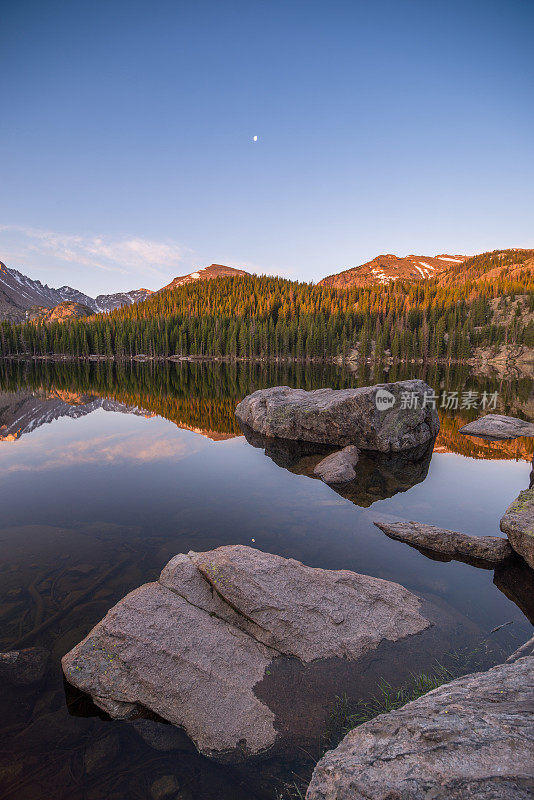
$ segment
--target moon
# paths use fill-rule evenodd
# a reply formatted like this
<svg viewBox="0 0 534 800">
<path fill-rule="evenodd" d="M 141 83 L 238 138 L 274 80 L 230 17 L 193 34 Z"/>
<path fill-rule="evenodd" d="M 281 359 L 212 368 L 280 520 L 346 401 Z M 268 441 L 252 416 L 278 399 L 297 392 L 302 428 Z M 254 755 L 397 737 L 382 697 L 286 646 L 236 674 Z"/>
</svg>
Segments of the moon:
<svg viewBox="0 0 534 800">
<path fill-rule="evenodd" d="M 259 136 L 255 135 L 253 137 L 253 142 L 257 142 L 258 141 L 258 137 Z"/>
</svg>

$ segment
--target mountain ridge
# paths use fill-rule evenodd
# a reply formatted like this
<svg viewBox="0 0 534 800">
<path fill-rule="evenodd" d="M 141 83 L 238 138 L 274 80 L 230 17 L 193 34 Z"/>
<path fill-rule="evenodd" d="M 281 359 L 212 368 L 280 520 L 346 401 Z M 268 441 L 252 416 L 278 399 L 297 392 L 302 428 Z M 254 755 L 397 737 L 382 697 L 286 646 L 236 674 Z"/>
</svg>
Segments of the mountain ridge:
<svg viewBox="0 0 534 800">
<path fill-rule="evenodd" d="M 221 277 L 232 277 L 250 275 L 244 270 L 219 264 L 212 264 L 182 276 L 178 276 L 155 292 L 144 288 L 108 294 L 99 294 L 94 298 L 68 285 L 57 288 L 50 287 L 37 279 L 32 279 L 15 269 L 8 267 L 0 261 L 0 320 L 19 322 L 41 318 L 45 321 L 60 317 L 67 318 L 62 312 L 66 304 L 75 304 L 79 307 L 85 307 L 92 313 L 106 313 L 122 307 L 146 300 L 150 295 L 200 281 L 210 280 Z M 47 308 L 53 312 L 57 310 L 56 314 L 47 312 Z"/>
<path fill-rule="evenodd" d="M 440 287 L 447 288 L 466 283 L 500 285 L 507 280 L 524 280 L 522 276 L 534 274 L 534 250 L 515 248 L 484 253 L 471 257 L 456 255 L 418 256 L 412 255 L 401 257 L 391 254 L 380 255 L 366 263 L 323 278 L 315 286 L 319 288 L 350 290 L 370 288 L 387 291 L 399 281 L 401 286 L 437 283 Z M 182 276 L 178 276 L 157 291 L 140 289 L 106 295 L 102 294 L 93 298 L 67 285 L 56 289 L 30 278 L 0 262 L 0 320 L 17 323 L 40 319 L 51 321 L 68 318 L 70 305 L 70 317 L 84 317 L 84 307 L 92 314 L 109 313 L 153 298 L 156 302 L 144 308 L 143 314 L 160 314 L 169 292 L 181 290 L 190 285 L 211 283 L 216 278 L 259 279 L 242 269 L 218 264 L 212 264 Z M 221 289 L 223 295 L 230 291 L 231 281 Z M 295 281 L 288 281 L 296 286 L 313 285 Z M 219 290 L 205 287 L 207 291 L 219 294 Z"/>
<path fill-rule="evenodd" d="M 77 303 L 90 309 L 92 313 L 99 313 L 111 311 L 124 305 L 128 305 L 145 299 L 152 294 L 152 290 L 140 289 L 108 294 L 99 294 L 95 299 L 72 287 L 66 285 L 56 289 L 36 279 L 32 279 L 15 269 L 7 267 L 4 263 L 0 261 L 0 319 L 5 319 L 16 322 L 23 322 L 27 317 L 27 312 L 33 307 L 40 307 L 53 308 L 65 302 L 72 302 Z"/>
<path fill-rule="evenodd" d="M 379 284 L 386 285 L 400 279 L 405 280 L 424 280 L 434 278 L 446 271 L 455 264 L 461 265 L 470 258 L 468 256 L 458 255 L 441 254 L 434 256 L 425 256 L 411 255 L 400 257 L 393 254 L 382 254 L 363 264 L 355 267 L 351 267 L 338 273 L 327 276 L 319 281 L 317 285 L 338 288 L 362 287 L 373 284 Z"/>
</svg>

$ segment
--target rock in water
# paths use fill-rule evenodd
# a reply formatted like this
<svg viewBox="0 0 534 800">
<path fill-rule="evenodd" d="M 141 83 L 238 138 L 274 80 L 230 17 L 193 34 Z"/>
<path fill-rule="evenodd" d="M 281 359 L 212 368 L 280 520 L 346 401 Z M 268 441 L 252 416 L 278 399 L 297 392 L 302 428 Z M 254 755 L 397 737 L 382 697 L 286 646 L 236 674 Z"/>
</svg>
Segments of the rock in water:
<svg viewBox="0 0 534 800">
<path fill-rule="evenodd" d="M 134 720 L 130 723 L 132 727 L 145 743 L 154 749 L 163 752 L 177 751 L 196 752 L 192 743 L 183 730 L 172 725 L 159 721 L 143 718 L 139 718 Z"/>
<path fill-rule="evenodd" d="M 413 521 L 389 523 L 377 521 L 373 523 L 391 538 L 407 543 L 412 546 L 441 554 L 450 558 L 467 562 L 477 566 L 477 562 L 481 562 L 481 566 L 492 568 L 509 558 L 513 552 L 507 539 L 496 537 L 482 537 L 472 536 Z"/>
<path fill-rule="evenodd" d="M 353 445 L 349 445 L 342 450 L 327 456 L 319 462 L 314 469 L 314 474 L 327 484 L 340 484 L 348 482 L 352 480 L 357 476 L 354 468 L 358 461 L 360 453 L 357 447 Z"/>
<path fill-rule="evenodd" d="M 506 534 L 513 549 L 534 569 L 534 487 L 521 492 L 515 501 L 511 503 L 501 520 L 500 525 L 501 530 Z"/>
<path fill-rule="evenodd" d="M 163 775 L 153 783 L 150 790 L 153 800 L 168 800 L 176 797 L 176 794 L 180 787 L 175 775 Z"/>
<path fill-rule="evenodd" d="M 41 681 L 46 672 L 49 656 L 49 652 L 43 648 L 39 647 L 34 647 L 25 649 L 0 653 L 0 679 L 19 686 L 30 685 Z"/>
<path fill-rule="evenodd" d="M 512 663 L 516 661 L 520 658 L 527 656 L 534 656 L 534 634 L 530 639 L 518 648 L 506 659 L 506 663 Z"/>
<path fill-rule="evenodd" d="M 383 714 L 349 732 L 338 747 L 325 755 L 316 766 L 305 800 L 428 800 L 526 800 L 531 797 L 534 774 L 534 728 L 532 724 L 534 693 L 534 657 L 527 657 L 510 664 L 497 666 L 487 672 L 468 675 L 436 689 L 398 710 Z"/>
<path fill-rule="evenodd" d="M 238 404 L 235 414 L 240 422 L 265 436 L 344 446 L 354 443 L 359 449 L 385 452 L 406 450 L 428 442 L 435 438 L 439 430 L 439 417 L 429 398 L 433 397 L 433 390 L 420 379 L 345 390 L 321 389 L 309 392 L 284 386 L 255 391 Z"/>
<path fill-rule="evenodd" d="M 467 424 L 459 429 L 461 434 L 501 440 L 506 439 L 513 439 L 525 436 L 534 436 L 534 424 L 528 422 L 520 419 L 496 414 L 490 414 Z"/>
<path fill-rule="evenodd" d="M 185 730 L 203 754 L 225 761 L 237 761 L 278 748 L 295 753 L 314 733 L 320 739 L 335 697 L 349 688 L 357 693 L 370 690 L 376 679 L 370 665 L 399 674 L 405 658 L 411 670 L 418 659 L 435 658 L 436 636 L 433 622 L 421 612 L 421 600 L 398 584 L 344 570 L 313 569 L 295 561 L 238 545 L 221 547 L 209 552 L 175 556 L 165 567 L 158 581 L 141 586 L 115 605 L 87 637 L 63 658 L 63 670 L 69 682 L 91 695 L 95 703 L 115 718 L 129 718 L 146 709 Z"/>
<path fill-rule="evenodd" d="M 116 732 L 110 732 L 102 737 L 90 742 L 85 748 L 84 759 L 84 764 L 85 770 L 88 775 L 96 773 L 100 771 L 107 765 L 114 761 L 117 757 L 119 752 L 119 740 Z"/>
</svg>

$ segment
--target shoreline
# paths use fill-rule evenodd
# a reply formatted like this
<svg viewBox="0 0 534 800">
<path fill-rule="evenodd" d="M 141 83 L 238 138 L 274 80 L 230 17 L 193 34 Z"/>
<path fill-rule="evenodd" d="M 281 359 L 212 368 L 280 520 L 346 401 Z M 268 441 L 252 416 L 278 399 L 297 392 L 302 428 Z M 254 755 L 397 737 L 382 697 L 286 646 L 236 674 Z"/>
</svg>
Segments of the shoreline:
<svg viewBox="0 0 534 800">
<path fill-rule="evenodd" d="M 483 366 L 495 364 L 502 367 L 502 359 L 485 360 L 481 363 L 479 359 L 472 358 L 466 359 L 440 358 L 426 359 L 422 358 L 402 359 L 395 359 L 389 358 L 378 361 L 371 358 L 365 360 L 363 364 L 352 358 L 341 356 L 312 356 L 308 357 L 286 356 L 240 356 L 190 355 L 150 356 L 143 354 L 123 357 L 101 354 L 80 355 L 57 353 L 53 353 L 45 355 L 33 355 L 28 354 L 0 354 L 0 360 L 13 361 L 114 361 L 119 363 L 134 362 L 140 363 L 153 361 L 158 362 L 168 361 L 178 363 L 184 362 L 263 363 L 293 363 L 312 364 L 323 363 L 358 366 L 365 365 L 379 365 L 390 366 L 400 364 L 439 364 L 444 365 L 463 364 L 473 366 L 479 364 Z M 534 355 L 532 362 L 527 362 L 527 366 L 534 365 Z"/>
<path fill-rule="evenodd" d="M 46 355 L 16 354 L 0 355 L 0 361 L 10 362 L 57 363 L 114 363 L 118 364 L 149 363 L 187 363 L 264 364 L 299 364 L 304 366 L 319 365 L 336 365 L 354 371 L 363 368 L 380 366 L 386 373 L 391 367 L 400 365 L 437 366 L 470 366 L 476 374 L 484 374 L 489 372 L 515 374 L 516 378 L 527 377 L 534 378 L 534 354 L 532 362 L 522 359 L 518 362 L 511 360 L 505 363 L 498 355 L 493 359 L 482 358 L 457 359 L 445 358 L 423 359 L 395 359 L 389 358 L 379 361 L 369 358 L 362 363 L 350 357 L 338 356 L 317 357 L 275 356 L 270 357 L 260 356 L 211 356 L 191 355 L 151 356 L 140 354 L 128 357 L 118 357 L 114 355 L 94 354 L 80 356 L 76 355 L 55 353 Z"/>
</svg>

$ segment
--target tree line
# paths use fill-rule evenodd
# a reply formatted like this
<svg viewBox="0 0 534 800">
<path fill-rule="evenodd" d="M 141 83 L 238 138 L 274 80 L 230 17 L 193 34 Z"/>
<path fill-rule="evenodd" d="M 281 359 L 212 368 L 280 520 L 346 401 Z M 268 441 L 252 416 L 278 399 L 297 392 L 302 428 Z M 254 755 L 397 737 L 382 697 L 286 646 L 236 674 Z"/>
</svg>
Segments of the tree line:
<svg viewBox="0 0 534 800">
<path fill-rule="evenodd" d="M 476 347 L 512 344 L 534 347 L 534 287 L 531 270 L 518 271 L 515 265 L 534 255 L 534 251 L 508 251 L 498 254 L 484 254 L 452 268 L 455 272 L 450 281 L 442 278 L 415 282 L 397 281 L 385 286 L 339 289 L 266 276 L 245 275 L 192 283 L 154 294 L 144 302 L 80 320 L 50 323 L 0 324 L 0 354 L 42 356 L 56 353 L 84 357 L 94 354 L 126 360 L 141 354 L 152 357 L 186 356 L 310 360 L 330 359 L 356 352 L 362 361 L 370 357 L 378 361 L 385 355 L 402 360 L 466 359 Z M 505 266 L 495 279 L 484 280 L 484 273 Z"/>
</svg>

